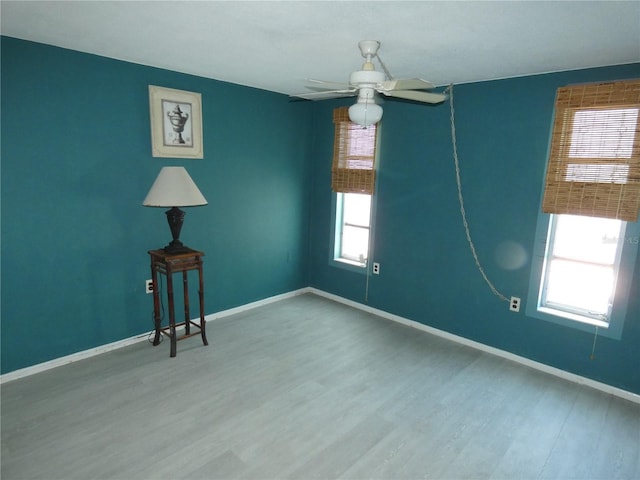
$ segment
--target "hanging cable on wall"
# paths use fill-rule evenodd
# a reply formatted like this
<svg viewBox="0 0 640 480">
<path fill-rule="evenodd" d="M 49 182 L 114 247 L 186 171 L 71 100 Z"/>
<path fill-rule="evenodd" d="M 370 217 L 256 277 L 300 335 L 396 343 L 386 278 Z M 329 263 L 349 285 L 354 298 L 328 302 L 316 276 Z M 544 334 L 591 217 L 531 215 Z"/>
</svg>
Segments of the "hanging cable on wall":
<svg viewBox="0 0 640 480">
<path fill-rule="evenodd" d="M 593 360 L 595 359 L 596 342 L 598 335 L 598 326 L 595 326 L 594 340 L 593 341 L 592 350 L 590 355 L 590 359 Z"/>
<path fill-rule="evenodd" d="M 474 244 L 472 240 L 464 206 L 464 201 L 462 193 L 459 162 L 457 151 L 457 144 L 455 126 L 455 118 L 453 88 L 453 83 L 444 92 L 449 94 L 451 131 L 453 151 L 453 157 L 455 166 L 456 178 L 461 215 L 468 243 L 477 267 L 483 278 L 494 294 L 504 301 L 510 301 L 506 296 L 499 292 L 489 279 L 486 274 L 479 260 Z"/>
</svg>

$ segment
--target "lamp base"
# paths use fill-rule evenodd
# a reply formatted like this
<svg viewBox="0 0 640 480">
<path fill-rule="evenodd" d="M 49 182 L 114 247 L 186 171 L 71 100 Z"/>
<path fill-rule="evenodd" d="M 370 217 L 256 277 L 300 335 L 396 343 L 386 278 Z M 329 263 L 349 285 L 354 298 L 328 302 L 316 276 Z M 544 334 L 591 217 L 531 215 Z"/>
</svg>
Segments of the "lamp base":
<svg viewBox="0 0 640 480">
<path fill-rule="evenodd" d="M 172 254 L 189 253 L 197 251 L 191 248 L 184 245 L 180 240 L 174 240 L 167 245 L 162 249 L 167 253 Z"/>
<path fill-rule="evenodd" d="M 180 232 L 182 227 L 185 214 L 185 212 L 176 207 L 173 207 L 165 212 L 172 235 L 172 240 L 168 245 L 164 247 L 164 252 L 175 254 L 189 252 L 193 250 L 185 246 L 179 239 Z"/>
</svg>

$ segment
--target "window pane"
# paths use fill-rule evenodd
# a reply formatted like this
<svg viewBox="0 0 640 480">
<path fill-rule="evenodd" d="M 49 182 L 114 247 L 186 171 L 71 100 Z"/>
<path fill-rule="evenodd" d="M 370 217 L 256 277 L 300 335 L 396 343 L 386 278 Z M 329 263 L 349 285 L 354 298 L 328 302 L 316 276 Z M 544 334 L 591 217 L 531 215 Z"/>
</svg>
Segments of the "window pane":
<svg viewBox="0 0 640 480">
<path fill-rule="evenodd" d="M 370 215 L 371 196 L 366 194 L 354 194 L 346 193 L 343 198 L 343 222 L 347 224 L 369 227 Z"/>
<path fill-rule="evenodd" d="M 633 144 L 638 114 L 638 109 L 634 108 L 616 109 L 582 110 L 575 112 L 569 156 L 575 158 L 630 158 L 633 150 Z"/>
<path fill-rule="evenodd" d="M 613 268 L 582 264 L 563 260 L 552 260 L 549 264 L 548 280 L 546 296 L 546 303 L 551 302 L 573 307 L 595 313 L 607 313 L 609 303 L 612 296 L 614 281 Z"/>
<path fill-rule="evenodd" d="M 627 184 L 628 180 L 630 167 L 628 164 L 568 164 L 564 179 L 569 182 L 605 183 Z"/>
<path fill-rule="evenodd" d="M 559 256 L 565 258 L 609 265 L 613 265 L 615 261 L 622 221 L 609 219 L 569 215 L 558 215 L 553 218 L 556 223 L 555 232 L 555 238 L 553 246 L 553 256 Z"/>
<path fill-rule="evenodd" d="M 353 260 L 360 261 L 365 261 L 368 257 L 368 245 L 369 229 L 349 226 L 345 225 L 343 228 L 342 245 L 342 257 Z"/>
<path fill-rule="evenodd" d="M 351 125 L 348 126 L 348 151 L 347 155 L 350 157 L 361 157 L 363 156 L 371 158 L 374 156 L 375 150 L 375 146 L 376 130 L 375 125 L 371 125 L 369 128 L 365 129 Z"/>
</svg>

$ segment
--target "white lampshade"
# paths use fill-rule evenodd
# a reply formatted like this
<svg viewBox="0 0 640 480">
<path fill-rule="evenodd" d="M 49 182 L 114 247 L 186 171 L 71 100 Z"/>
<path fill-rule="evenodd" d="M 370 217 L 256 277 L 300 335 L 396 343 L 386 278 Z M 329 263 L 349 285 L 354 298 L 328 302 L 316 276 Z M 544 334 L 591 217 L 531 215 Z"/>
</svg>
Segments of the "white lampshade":
<svg viewBox="0 0 640 480">
<path fill-rule="evenodd" d="M 383 111 L 382 107 L 374 103 L 363 103 L 359 102 L 349 107 L 348 113 L 351 121 L 366 128 L 367 127 L 380 121 L 383 115 Z"/>
<path fill-rule="evenodd" d="M 171 166 L 162 168 L 156 179 L 143 202 L 143 206 L 162 207 L 180 207 L 206 205 L 207 201 L 189 175 L 184 167 Z"/>
</svg>

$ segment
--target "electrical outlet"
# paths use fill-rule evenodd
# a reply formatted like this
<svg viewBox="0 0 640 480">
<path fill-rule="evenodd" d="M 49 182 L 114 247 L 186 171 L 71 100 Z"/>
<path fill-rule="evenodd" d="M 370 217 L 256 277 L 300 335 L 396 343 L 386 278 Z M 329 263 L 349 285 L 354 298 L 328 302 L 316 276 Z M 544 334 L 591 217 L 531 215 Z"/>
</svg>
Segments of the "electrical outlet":
<svg viewBox="0 0 640 480">
<path fill-rule="evenodd" d="M 521 298 L 512 296 L 510 300 L 510 310 L 514 312 L 519 312 L 520 310 Z"/>
<path fill-rule="evenodd" d="M 380 271 L 380 264 L 374 261 L 372 271 L 374 275 L 379 275 Z"/>
<path fill-rule="evenodd" d="M 153 281 L 150 279 L 149 279 L 145 281 L 145 291 L 147 294 L 152 293 L 153 293 Z"/>
</svg>

